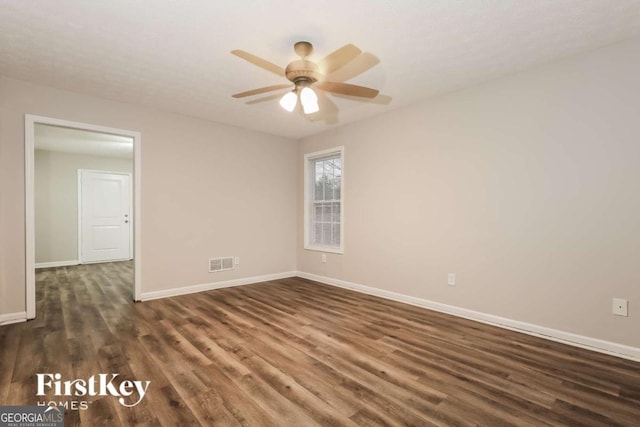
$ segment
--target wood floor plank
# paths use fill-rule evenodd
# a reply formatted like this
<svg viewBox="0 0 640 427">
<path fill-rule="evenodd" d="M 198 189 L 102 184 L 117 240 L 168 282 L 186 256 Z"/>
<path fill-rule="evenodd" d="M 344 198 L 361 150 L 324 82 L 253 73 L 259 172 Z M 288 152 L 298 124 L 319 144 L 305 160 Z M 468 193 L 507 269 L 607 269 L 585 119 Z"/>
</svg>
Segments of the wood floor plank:
<svg viewBox="0 0 640 427">
<path fill-rule="evenodd" d="M 14 368 L 16 366 L 21 335 L 20 330 L 26 325 L 22 324 L 14 324 L 0 328 L 0 359 L 0 384 L 10 384 L 12 380 Z M 9 387 L 0 387 L 0 402 L 8 402 L 9 394 Z"/>
<path fill-rule="evenodd" d="M 212 392 L 217 394 L 222 402 L 224 407 L 234 418 L 240 425 L 247 426 L 262 426 L 269 427 L 281 425 L 278 416 L 265 411 L 259 406 L 257 401 L 253 400 L 238 384 L 242 376 L 228 375 L 228 371 L 224 371 L 215 364 L 213 364 L 193 372 L 206 384 L 209 384 Z"/>
<path fill-rule="evenodd" d="M 640 425 L 640 363 L 592 352 L 447 315 L 297 278 L 291 278 L 133 304 L 133 262 L 118 262 L 37 270 L 37 319 L 25 323 L 0 327 L 0 404 L 35 404 L 36 373 L 59 373 L 67 380 L 105 373 L 118 375 L 116 387 L 125 380 L 152 381 L 144 398 L 133 408 L 122 406 L 115 397 L 93 397 L 87 410 L 68 411 L 65 425 L 180 426 L 354 426 L 516 426 Z M 54 397 L 50 389 L 45 399 Z"/>
</svg>

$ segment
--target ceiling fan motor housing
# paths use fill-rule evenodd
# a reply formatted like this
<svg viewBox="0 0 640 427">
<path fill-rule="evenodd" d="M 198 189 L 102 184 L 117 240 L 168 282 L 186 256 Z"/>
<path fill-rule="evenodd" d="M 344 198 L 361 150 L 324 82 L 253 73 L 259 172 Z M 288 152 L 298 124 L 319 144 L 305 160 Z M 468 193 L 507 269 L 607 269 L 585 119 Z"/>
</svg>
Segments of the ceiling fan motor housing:
<svg viewBox="0 0 640 427">
<path fill-rule="evenodd" d="M 301 84 L 305 84 L 309 85 L 321 79 L 322 76 L 317 65 L 311 61 L 303 59 L 291 62 L 286 68 L 285 73 L 287 79 L 297 85 Z"/>
</svg>

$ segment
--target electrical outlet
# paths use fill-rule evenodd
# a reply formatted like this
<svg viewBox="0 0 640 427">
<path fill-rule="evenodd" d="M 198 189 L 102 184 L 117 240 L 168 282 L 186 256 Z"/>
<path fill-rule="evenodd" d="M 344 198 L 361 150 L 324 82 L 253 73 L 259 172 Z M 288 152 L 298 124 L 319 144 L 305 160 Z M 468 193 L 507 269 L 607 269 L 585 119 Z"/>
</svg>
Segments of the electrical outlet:
<svg viewBox="0 0 640 427">
<path fill-rule="evenodd" d="M 239 265 L 240 263 L 240 259 L 239 257 L 235 257 L 234 259 L 234 263 L 235 265 Z"/>
<path fill-rule="evenodd" d="M 448 276 L 448 285 L 450 286 L 454 286 L 455 284 L 455 273 L 449 273 Z"/>
<path fill-rule="evenodd" d="M 321 256 L 321 261 L 322 263 L 326 263 L 327 262 L 327 258 L 326 254 L 323 253 Z"/>
<path fill-rule="evenodd" d="M 613 298 L 612 313 L 613 314 L 615 315 L 627 317 L 628 315 L 628 300 L 620 298 Z"/>
</svg>

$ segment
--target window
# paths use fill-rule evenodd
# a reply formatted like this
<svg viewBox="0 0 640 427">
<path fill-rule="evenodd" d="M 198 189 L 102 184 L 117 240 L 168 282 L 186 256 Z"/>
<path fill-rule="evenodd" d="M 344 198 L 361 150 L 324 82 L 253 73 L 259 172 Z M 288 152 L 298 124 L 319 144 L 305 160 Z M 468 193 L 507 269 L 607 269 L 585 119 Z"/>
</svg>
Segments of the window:
<svg viewBox="0 0 640 427">
<path fill-rule="evenodd" d="M 343 184 L 343 174 L 344 152 L 343 146 L 328 150 L 305 155 L 305 249 L 316 250 L 327 252 L 343 253 Z"/>
</svg>

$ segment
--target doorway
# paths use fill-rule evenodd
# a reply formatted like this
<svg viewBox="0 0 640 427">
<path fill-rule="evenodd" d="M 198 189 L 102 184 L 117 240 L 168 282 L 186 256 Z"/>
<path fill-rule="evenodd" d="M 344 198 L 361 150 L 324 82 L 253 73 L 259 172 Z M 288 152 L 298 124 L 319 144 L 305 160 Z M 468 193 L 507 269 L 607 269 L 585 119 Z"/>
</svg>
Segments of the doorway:
<svg viewBox="0 0 640 427">
<path fill-rule="evenodd" d="M 130 151 L 132 143 L 132 173 L 115 172 L 113 177 L 96 185 L 106 191 L 123 190 L 115 193 L 130 200 L 129 207 L 119 206 L 122 225 L 117 227 L 113 224 L 104 224 L 100 227 L 98 215 L 94 218 L 94 249 L 93 258 L 84 259 L 81 248 L 83 243 L 81 239 L 82 230 L 79 224 L 82 213 L 78 203 L 82 196 L 77 185 L 81 173 L 76 169 L 73 177 L 76 187 L 75 213 L 78 219 L 75 223 L 76 238 L 73 245 L 76 249 L 75 263 L 96 262 L 115 259 L 101 258 L 97 255 L 100 251 L 108 255 L 115 256 L 119 259 L 133 259 L 133 300 L 140 301 L 141 285 L 140 254 L 141 243 L 140 222 L 140 192 L 141 136 L 138 132 L 33 115 L 25 115 L 25 177 L 26 271 L 26 303 L 27 319 L 33 319 L 36 315 L 36 290 L 35 267 L 42 264 L 36 263 L 36 248 L 40 259 L 42 250 L 36 239 L 41 233 L 41 221 L 35 222 L 41 208 L 36 203 L 36 179 L 38 175 L 36 169 L 36 154 L 42 155 L 37 143 L 40 139 L 42 127 L 60 131 L 83 133 L 92 137 L 78 138 L 76 150 L 90 150 L 89 139 L 95 139 L 110 142 L 101 146 L 97 150 L 110 150 L 117 149 L 117 144 L 113 141 L 128 141 Z M 114 243 L 114 236 L 120 236 L 120 243 L 126 231 L 129 245 L 122 245 Z M 113 251 L 109 255 L 109 250 L 114 244 L 121 246 L 118 251 Z M 56 183 L 60 180 L 50 179 L 49 183 Z M 100 202 L 101 197 L 93 197 Z M 100 209 L 108 207 L 104 203 Z M 111 233 L 114 229 L 120 232 Z M 60 233 L 49 233 L 55 236 Z M 128 212 L 120 211 L 128 208 Z M 87 169 L 94 169 L 90 165 Z"/>
</svg>

